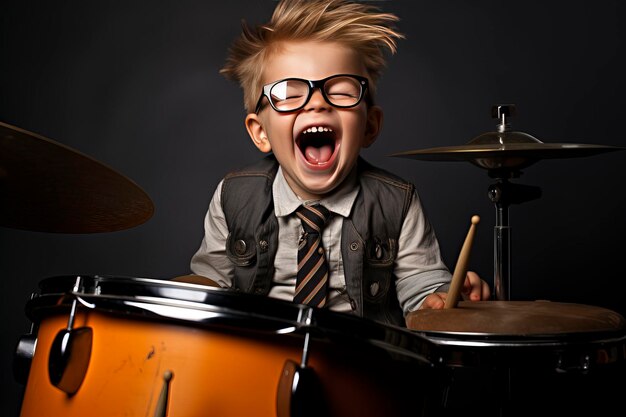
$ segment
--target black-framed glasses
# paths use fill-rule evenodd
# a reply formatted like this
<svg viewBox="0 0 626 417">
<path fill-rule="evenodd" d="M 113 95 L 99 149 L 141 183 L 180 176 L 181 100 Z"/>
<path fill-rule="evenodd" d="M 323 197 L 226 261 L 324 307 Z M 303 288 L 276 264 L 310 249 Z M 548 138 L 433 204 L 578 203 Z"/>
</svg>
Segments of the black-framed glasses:
<svg viewBox="0 0 626 417">
<path fill-rule="evenodd" d="M 340 108 L 349 108 L 357 106 L 363 98 L 368 87 L 368 79 L 361 76 L 349 74 L 337 74 L 323 79 L 314 81 L 297 78 L 287 78 L 265 85 L 257 103 L 255 114 L 259 111 L 262 105 L 263 98 L 266 97 L 274 110 L 278 112 L 292 112 L 303 108 L 309 101 L 315 88 L 320 89 L 323 97 L 328 104 Z"/>
</svg>

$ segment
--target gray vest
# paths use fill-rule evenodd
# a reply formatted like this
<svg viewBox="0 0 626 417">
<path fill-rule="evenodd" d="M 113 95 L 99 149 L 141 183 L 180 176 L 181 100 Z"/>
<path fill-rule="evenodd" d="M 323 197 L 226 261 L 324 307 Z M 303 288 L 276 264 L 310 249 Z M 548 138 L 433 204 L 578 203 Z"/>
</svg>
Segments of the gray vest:
<svg viewBox="0 0 626 417">
<path fill-rule="evenodd" d="M 357 315 L 384 323 L 405 326 L 403 314 L 397 298 L 393 270 L 398 248 L 398 239 L 414 190 L 413 185 L 392 174 L 372 166 L 359 157 L 357 169 L 361 188 L 349 217 L 343 220 L 341 246 L 347 290 L 352 308 Z M 235 266 L 234 290 L 267 296 L 271 287 L 278 239 L 278 225 L 273 206 L 272 186 L 278 167 L 277 160 L 271 155 L 251 166 L 236 172 L 229 173 L 224 179 L 221 198 L 229 233 L 226 250 L 228 256 Z"/>
</svg>

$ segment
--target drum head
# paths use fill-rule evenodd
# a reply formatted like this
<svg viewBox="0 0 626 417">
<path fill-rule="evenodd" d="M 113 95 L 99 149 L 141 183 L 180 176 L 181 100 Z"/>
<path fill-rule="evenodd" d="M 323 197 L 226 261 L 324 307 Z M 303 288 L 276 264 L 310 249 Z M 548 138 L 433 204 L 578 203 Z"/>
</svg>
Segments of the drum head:
<svg viewBox="0 0 626 417">
<path fill-rule="evenodd" d="M 410 313 L 407 317 L 407 325 L 409 329 L 428 332 L 447 332 L 471 335 L 532 336 L 609 332 L 622 332 L 626 327 L 626 321 L 620 314 L 608 309 L 580 304 L 543 301 L 486 301 L 470 302 L 464 301 L 459 303 L 457 308 L 435 310 L 433 309 L 420 310 Z"/>
</svg>

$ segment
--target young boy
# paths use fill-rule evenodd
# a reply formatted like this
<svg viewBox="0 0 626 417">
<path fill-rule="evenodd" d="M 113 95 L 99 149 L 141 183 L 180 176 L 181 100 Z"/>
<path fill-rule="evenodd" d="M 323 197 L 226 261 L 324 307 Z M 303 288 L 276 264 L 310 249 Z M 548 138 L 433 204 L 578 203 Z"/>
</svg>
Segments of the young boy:
<svg viewBox="0 0 626 417">
<path fill-rule="evenodd" d="M 247 113 L 245 124 L 252 141 L 260 151 L 271 154 L 255 165 L 227 175 L 216 188 L 205 219 L 205 237 L 190 263 L 192 273 L 209 278 L 224 287 L 351 313 L 381 322 L 404 326 L 407 312 L 420 308 L 443 308 L 451 275 L 441 258 L 437 239 L 423 212 L 413 185 L 387 172 L 369 165 L 359 155 L 361 148 L 370 146 L 376 139 L 382 126 L 383 112 L 374 102 L 376 82 L 384 65 L 384 48 L 395 54 L 397 39 L 403 37 L 391 27 L 398 18 L 368 5 L 338 0 L 283 0 L 277 6 L 269 23 L 255 28 L 244 26 L 242 36 L 234 42 L 222 73 L 242 86 Z M 464 296 L 471 300 L 489 299 L 489 286 L 473 272 L 468 272 L 464 286 Z M 299 206 L 309 209 L 300 213 Z"/>
</svg>

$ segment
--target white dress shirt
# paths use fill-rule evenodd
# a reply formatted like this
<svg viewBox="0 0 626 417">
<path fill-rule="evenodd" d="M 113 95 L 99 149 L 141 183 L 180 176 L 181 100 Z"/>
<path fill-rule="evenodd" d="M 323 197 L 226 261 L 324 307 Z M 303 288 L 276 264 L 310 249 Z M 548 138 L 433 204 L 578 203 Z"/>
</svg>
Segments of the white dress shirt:
<svg viewBox="0 0 626 417">
<path fill-rule="evenodd" d="M 399 239 L 398 255 L 395 264 L 396 288 L 399 301 L 405 314 L 418 308 L 425 297 L 451 280 L 451 274 L 441 258 L 439 245 L 433 230 L 424 214 L 417 193 L 414 193 Z M 279 167 L 273 186 L 273 198 L 275 214 L 278 221 L 278 246 L 274 265 L 275 269 L 269 296 L 291 301 L 294 295 L 297 271 L 297 250 L 300 237 L 303 232 L 300 219 L 295 215 L 295 210 L 302 204 L 312 203 L 301 199 L 292 191 Z M 318 201 L 332 212 L 331 218 L 323 230 L 322 239 L 329 265 L 329 295 L 326 307 L 335 311 L 352 312 L 346 288 L 340 243 L 343 218 L 349 216 L 360 188 L 355 169 L 352 173 L 330 196 Z M 191 259 L 192 273 L 209 278 L 226 288 L 232 287 L 235 267 L 226 254 L 226 242 L 229 233 L 221 203 L 222 180 L 218 185 L 210 203 L 204 222 L 205 235 L 198 250 Z"/>
</svg>

